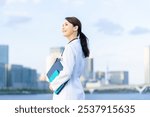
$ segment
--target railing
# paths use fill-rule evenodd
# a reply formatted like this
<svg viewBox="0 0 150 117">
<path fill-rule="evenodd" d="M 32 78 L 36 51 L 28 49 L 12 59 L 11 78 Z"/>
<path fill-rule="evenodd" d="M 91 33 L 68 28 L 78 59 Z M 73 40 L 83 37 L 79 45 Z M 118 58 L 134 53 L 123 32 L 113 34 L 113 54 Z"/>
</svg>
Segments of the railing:
<svg viewBox="0 0 150 117">
<path fill-rule="evenodd" d="M 139 92 L 140 94 L 144 92 L 145 90 L 150 88 L 150 84 L 146 84 L 142 85 L 102 85 L 98 87 L 94 87 L 93 85 L 93 87 L 89 87 L 85 88 L 85 91 L 90 91 L 88 92 L 92 93 L 97 90 L 97 91 L 101 91 L 104 90 L 102 91 L 109 90 L 124 90 L 125 89 L 130 90 L 134 90 Z"/>
</svg>

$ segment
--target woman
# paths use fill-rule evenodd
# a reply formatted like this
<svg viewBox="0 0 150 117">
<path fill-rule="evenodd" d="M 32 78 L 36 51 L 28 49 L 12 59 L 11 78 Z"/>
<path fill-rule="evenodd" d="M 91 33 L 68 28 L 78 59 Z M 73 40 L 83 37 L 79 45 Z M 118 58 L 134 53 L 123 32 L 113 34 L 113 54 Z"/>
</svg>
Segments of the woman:
<svg viewBox="0 0 150 117">
<path fill-rule="evenodd" d="M 57 100 L 55 99 L 62 100 L 82 100 L 85 98 L 84 93 L 84 91 L 82 85 L 80 81 L 80 77 L 84 68 L 85 58 L 89 56 L 89 51 L 87 43 L 87 38 L 82 32 L 82 26 L 80 20 L 75 17 L 66 17 L 64 22 L 62 26 L 62 31 L 64 35 L 68 40 L 69 41 L 67 45 L 66 44 L 65 49 L 62 56 L 62 61 L 63 69 L 57 77 L 51 84 L 50 82 L 50 86 L 49 86 L 51 90 L 55 90 L 62 84 L 67 81 L 68 81 L 67 83 L 60 93 L 57 96 L 54 92 L 53 96 L 53 100 Z"/>
</svg>

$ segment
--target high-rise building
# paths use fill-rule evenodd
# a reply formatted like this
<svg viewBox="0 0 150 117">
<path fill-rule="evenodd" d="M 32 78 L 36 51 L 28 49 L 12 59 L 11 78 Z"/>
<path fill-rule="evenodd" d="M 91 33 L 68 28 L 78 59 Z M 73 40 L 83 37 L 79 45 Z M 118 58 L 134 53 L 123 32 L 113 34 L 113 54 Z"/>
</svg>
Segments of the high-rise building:
<svg viewBox="0 0 150 117">
<path fill-rule="evenodd" d="M 21 89 L 22 87 L 23 89 L 23 81 L 22 74 L 23 66 L 21 65 L 9 65 L 9 69 L 8 67 L 9 71 L 8 74 L 9 72 L 8 79 L 7 83 L 8 81 L 8 87 L 17 88 Z"/>
<path fill-rule="evenodd" d="M 23 65 L 17 65 L 13 64 L 13 65 L 8 64 L 8 46 L 6 45 L 0 45 L 0 88 L 7 88 L 22 89 L 26 88 L 33 89 L 37 89 L 38 85 L 38 80 L 37 71 L 34 69 L 27 68 L 22 66 Z"/>
<path fill-rule="evenodd" d="M 96 80 L 100 80 L 104 78 L 105 78 L 105 72 L 101 71 L 96 71 L 95 76 Z"/>
<path fill-rule="evenodd" d="M 9 59 L 8 54 L 8 45 L 0 45 L 0 63 L 4 64 L 8 64 L 8 57 Z"/>
<path fill-rule="evenodd" d="M 105 84 L 105 72 L 101 71 L 96 71 L 95 76 L 95 77 L 98 82 L 99 80 L 101 84 Z"/>
<path fill-rule="evenodd" d="M 109 79 L 109 84 L 115 84 L 119 85 L 126 84 L 127 86 L 128 82 L 128 72 L 126 71 L 110 71 L 109 73 L 108 71 Z"/>
<path fill-rule="evenodd" d="M 30 75 L 31 83 L 31 87 L 32 89 L 36 89 L 38 85 L 37 82 L 38 82 L 38 78 L 37 71 L 34 69 L 30 69 Z"/>
<path fill-rule="evenodd" d="M 38 78 L 37 71 L 35 69 L 31 69 L 26 67 L 24 67 L 22 71 L 23 87 L 24 85 L 24 87 L 29 89 L 33 89 L 37 88 L 37 84 Z"/>
<path fill-rule="evenodd" d="M 150 45 L 149 47 L 145 47 L 144 50 L 144 63 L 145 71 L 144 69 L 145 73 L 145 84 L 150 84 Z"/>
<path fill-rule="evenodd" d="M 7 86 L 7 64 L 4 64 L 0 63 L 0 88 L 6 88 Z"/>
<path fill-rule="evenodd" d="M 16 89 L 22 89 L 24 88 L 27 89 L 25 88 L 30 89 L 36 89 L 37 87 L 37 71 L 35 69 L 31 69 L 26 67 L 21 66 L 23 65 L 18 65 L 12 64 L 14 65 L 9 65 L 8 70 L 8 82 L 7 80 L 8 87 Z"/>
<path fill-rule="evenodd" d="M 86 58 L 84 71 L 83 74 L 83 76 L 88 80 L 96 80 L 92 78 L 94 78 L 94 67 L 93 58 Z"/>
</svg>

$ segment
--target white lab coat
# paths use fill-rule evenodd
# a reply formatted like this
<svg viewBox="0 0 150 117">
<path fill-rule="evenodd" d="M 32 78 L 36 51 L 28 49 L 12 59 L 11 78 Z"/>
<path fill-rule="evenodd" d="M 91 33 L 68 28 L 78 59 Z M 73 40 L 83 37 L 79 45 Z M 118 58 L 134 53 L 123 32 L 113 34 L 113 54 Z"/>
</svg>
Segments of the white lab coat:
<svg viewBox="0 0 150 117">
<path fill-rule="evenodd" d="M 80 41 L 81 40 L 77 39 L 72 41 L 65 46 L 65 49 L 62 56 L 62 61 L 63 69 L 54 81 L 50 84 L 53 90 L 55 90 L 62 84 L 69 79 L 68 83 L 65 86 L 59 94 L 57 96 L 54 92 L 53 95 L 53 100 L 83 100 L 85 97 L 83 88 L 79 78 L 80 78 L 81 75 L 84 68 L 85 60 L 81 46 Z"/>
</svg>

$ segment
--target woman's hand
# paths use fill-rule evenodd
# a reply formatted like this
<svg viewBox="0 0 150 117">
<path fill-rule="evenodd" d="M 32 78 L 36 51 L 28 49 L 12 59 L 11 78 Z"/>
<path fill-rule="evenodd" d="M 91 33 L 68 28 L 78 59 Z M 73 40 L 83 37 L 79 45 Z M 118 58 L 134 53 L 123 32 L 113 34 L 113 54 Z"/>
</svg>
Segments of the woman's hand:
<svg viewBox="0 0 150 117">
<path fill-rule="evenodd" d="M 50 83 L 49 84 L 49 88 L 52 92 L 53 90 Z"/>
</svg>

